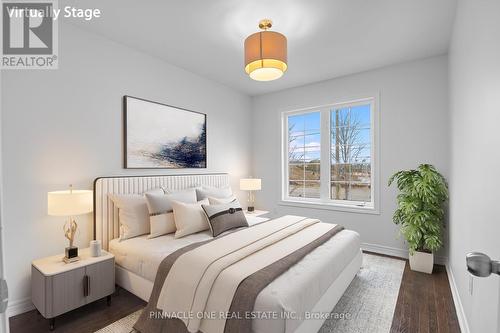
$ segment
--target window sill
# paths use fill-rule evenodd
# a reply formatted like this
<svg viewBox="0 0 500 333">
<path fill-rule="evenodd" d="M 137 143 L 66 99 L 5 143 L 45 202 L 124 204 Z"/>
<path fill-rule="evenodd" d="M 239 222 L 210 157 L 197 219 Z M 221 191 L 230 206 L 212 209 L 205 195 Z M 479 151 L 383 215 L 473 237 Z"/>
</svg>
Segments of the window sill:
<svg viewBox="0 0 500 333">
<path fill-rule="evenodd" d="M 284 206 L 290 206 L 304 208 L 316 209 L 338 211 L 356 213 L 377 215 L 381 215 L 380 214 L 379 210 L 373 207 L 368 206 L 362 207 L 363 206 L 343 205 L 335 203 L 319 202 L 303 201 L 299 200 L 283 199 L 277 204 Z"/>
</svg>

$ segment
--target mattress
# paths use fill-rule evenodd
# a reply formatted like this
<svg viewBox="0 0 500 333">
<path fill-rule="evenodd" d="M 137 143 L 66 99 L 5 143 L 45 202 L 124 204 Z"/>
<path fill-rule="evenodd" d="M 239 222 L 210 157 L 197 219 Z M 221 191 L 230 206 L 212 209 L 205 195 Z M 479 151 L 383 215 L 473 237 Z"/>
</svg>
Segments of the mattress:
<svg viewBox="0 0 500 333">
<path fill-rule="evenodd" d="M 261 320 L 253 320 L 253 332 L 292 332 L 303 322 L 296 316 L 301 316 L 315 305 L 345 268 L 360 252 L 360 235 L 352 230 L 343 230 L 326 242 L 314 250 L 261 291 L 256 300 L 254 309 Z M 116 264 L 152 282 L 154 281 L 158 267 L 162 260 L 171 253 L 192 243 L 206 240 L 212 238 L 211 234 L 207 231 L 176 239 L 171 234 L 150 239 L 146 235 L 122 241 L 115 239 L 110 242 L 109 249 L 115 256 Z M 286 313 L 281 321 L 274 318 L 265 319 L 271 314 Z"/>
<path fill-rule="evenodd" d="M 109 251 L 115 255 L 115 263 L 120 266 L 152 282 L 154 282 L 159 265 L 164 258 L 175 251 L 190 244 L 211 239 L 212 237 L 209 231 L 206 231 L 186 236 L 182 238 L 174 239 L 174 233 L 154 238 L 148 239 L 148 235 L 144 235 L 124 240 L 114 239 L 109 242 Z"/>
</svg>

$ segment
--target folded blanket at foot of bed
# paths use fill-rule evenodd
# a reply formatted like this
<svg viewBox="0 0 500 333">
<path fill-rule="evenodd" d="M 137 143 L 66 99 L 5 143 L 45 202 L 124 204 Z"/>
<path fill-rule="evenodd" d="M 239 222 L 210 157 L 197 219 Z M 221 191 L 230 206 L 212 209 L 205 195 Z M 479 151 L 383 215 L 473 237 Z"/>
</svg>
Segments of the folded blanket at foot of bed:
<svg viewBox="0 0 500 333">
<path fill-rule="evenodd" d="M 210 240 L 189 245 L 167 256 L 160 264 L 149 303 L 134 328 L 143 333 L 175 332 L 184 333 L 188 332 L 221 333 L 251 332 L 252 322 L 256 315 L 252 313 L 257 296 L 266 286 L 316 248 L 330 239 L 344 228 L 338 225 L 322 223 L 318 220 L 296 216 L 286 216 L 227 234 Z"/>
</svg>

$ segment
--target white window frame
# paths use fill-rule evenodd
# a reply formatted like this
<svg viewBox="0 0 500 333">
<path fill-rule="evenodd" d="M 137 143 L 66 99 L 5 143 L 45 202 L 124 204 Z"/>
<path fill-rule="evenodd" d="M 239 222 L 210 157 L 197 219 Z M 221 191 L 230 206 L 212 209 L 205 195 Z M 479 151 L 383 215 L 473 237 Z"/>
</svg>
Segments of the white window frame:
<svg viewBox="0 0 500 333">
<path fill-rule="evenodd" d="M 337 102 L 325 105 L 289 111 L 285 111 L 281 113 L 282 134 L 282 150 L 281 177 L 282 187 L 280 204 L 284 205 L 301 207 L 373 214 L 379 214 L 380 201 L 379 162 L 380 155 L 379 148 L 379 118 L 380 114 L 379 109 L 378 94 L 370 94 L 371 97 L 352 99 L 345 99 L 341 102 Z M 331 144 L 330 135 L 331 127 L 330 111 L 334 108 L 341 108 L 347 106 L 365 105 L 370 103 L 371 153 L 371 195 L 372 201 L 368 204 L 364 204 L 358 201 L 336 200 L 330 198 L 331 174 Z M 289 197 L 289 174 L 288 147 L 288 117 L 298 114 L 312 113 L 313 112 L 320 112 L 320 135 L 321 139 L 320 146 L 320 198 Z"/>
</svg>

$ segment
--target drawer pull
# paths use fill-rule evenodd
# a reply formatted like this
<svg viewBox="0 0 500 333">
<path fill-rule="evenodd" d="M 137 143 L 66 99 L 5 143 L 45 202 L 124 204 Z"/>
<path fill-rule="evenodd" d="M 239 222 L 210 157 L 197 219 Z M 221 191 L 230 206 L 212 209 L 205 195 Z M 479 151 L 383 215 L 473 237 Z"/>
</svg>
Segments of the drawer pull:
<svg viewBox="0 0 500 333">
<path fill-rule="evenodd" d="M 87 275 L 84 276 L 83 284 L 83 288 L 84 296 L 86 297 L 90 295 L 90 277 Z"/>
</svg>

